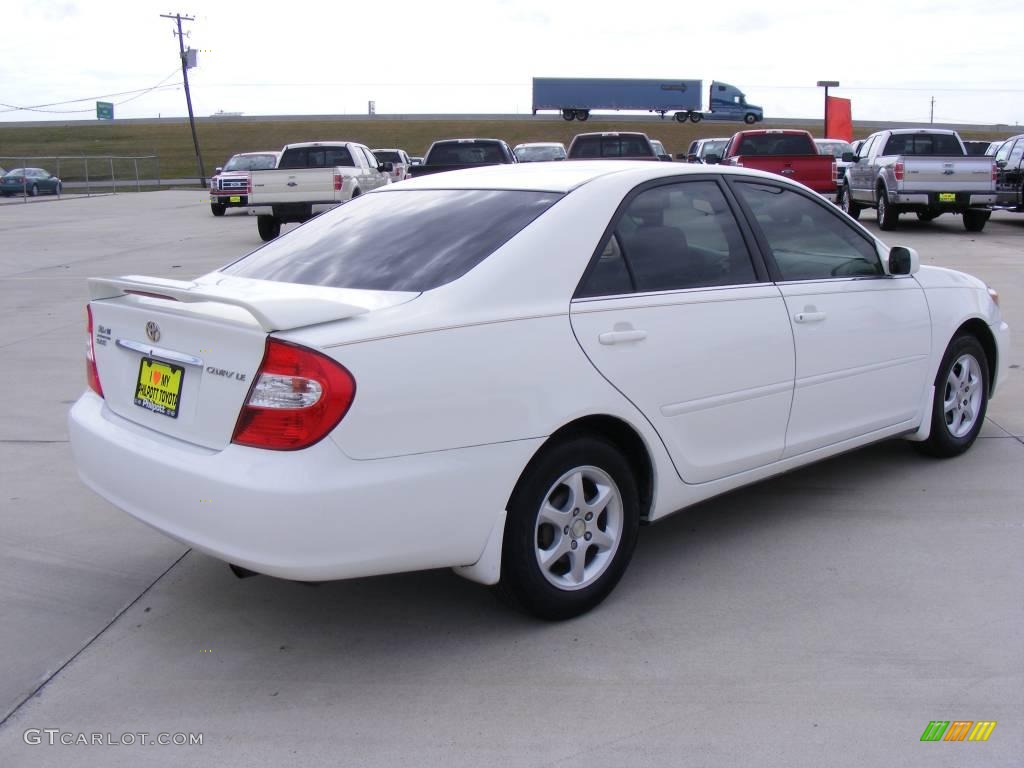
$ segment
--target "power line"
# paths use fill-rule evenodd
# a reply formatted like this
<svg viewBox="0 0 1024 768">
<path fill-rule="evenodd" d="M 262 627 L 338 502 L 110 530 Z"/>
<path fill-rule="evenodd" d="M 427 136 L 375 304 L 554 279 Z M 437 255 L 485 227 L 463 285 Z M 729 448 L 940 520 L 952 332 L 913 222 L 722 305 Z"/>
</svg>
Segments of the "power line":
<svg viewBox="0 0 1024 768">
<path fill-rule="evenodd" d="M 165 85 L 166 81 L 177 74 L 177 68 L 156 84 L 146 88 L 69 100 L 51 103 L 28 106 L 17 106 L 0 102 L 0 106 L 7 107 L 7 109 L 0 110 L 0 113 L 16 111 L 29 111 L 59 114 L 67 114 L 87 112 L 92 112 L 93 108 L 70 110 L 57 110 L 43 109 L 47 107 L 58 106 L 102 99 L 131 94 L 138 94 L 115 104 L 121 104 L 129 102 L 157 89 L 174 88 L 180 87 L 180 83 Z"/>
</svg>

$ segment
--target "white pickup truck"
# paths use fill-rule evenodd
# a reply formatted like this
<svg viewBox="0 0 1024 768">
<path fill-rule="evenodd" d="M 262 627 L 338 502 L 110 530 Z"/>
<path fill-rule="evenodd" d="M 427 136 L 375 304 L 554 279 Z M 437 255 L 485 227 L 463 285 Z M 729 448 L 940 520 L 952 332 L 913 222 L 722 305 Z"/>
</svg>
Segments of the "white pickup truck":
<svg viewBox="0 0 1024 768">
<path fill-rule="evenodd" d="M 283 223 L 306 221 L 317 214 L 390 182 L 391 163 L 380 163 L 365 145 L 352 142 L 309 142 L 285 145 L 276 169 L 251 172 L 252 189 L 249 196 L 250 214 L 257 216 L 258 231 L 264 242 L 277 238 Z"/>
</svg>

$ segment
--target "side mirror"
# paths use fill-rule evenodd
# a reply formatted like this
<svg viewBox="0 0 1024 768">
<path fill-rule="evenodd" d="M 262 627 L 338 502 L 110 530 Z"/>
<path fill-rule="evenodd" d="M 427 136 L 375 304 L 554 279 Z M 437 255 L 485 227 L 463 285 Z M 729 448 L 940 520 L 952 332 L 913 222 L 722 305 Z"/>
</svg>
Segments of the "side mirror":
<svg viewBox="0 0 1024 768">
<path fill-rule="evenodd" d="M 704 160 L 705 164 L 721 164 L 721 156 L 717 154 L 713 153 L 709 153 L 705 155 Z"/>
<path fill-rule="evenodd" d="M 918 271 L 920 265 L 919 256 L 916 250 L 912 248 L 901 246 L 894 246 L 889 250 L 888 267 L 888 273 L 893 276 L 912 275 Z"/>
<path fill-rule="evenodd" d="M 844 162 L 856 162 L 857 157 L 854 153 L 850 152 L 843 152 L 840 159 Z"/>
<path fill-rule="evenodd" d="M 1008 162 L 1004 159 L 1000 159 L 995 161 L 996 166 L 1000 168 L 1005 168 Z"/>
<path fill-rule="evenodd" d="M 215 169 L 215 173 L 218 174 L 222 172 L 223 171 L 223 167 L 216 167 Z"/>
</svg>

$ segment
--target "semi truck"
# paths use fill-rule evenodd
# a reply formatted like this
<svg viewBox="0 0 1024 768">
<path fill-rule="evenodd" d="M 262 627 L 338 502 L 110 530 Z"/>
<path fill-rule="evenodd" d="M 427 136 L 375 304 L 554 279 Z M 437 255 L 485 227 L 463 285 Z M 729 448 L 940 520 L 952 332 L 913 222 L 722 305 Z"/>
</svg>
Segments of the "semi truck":
<svg viewBox="0 0 1024 768">
<path fill-rule="evenodd" d="M 657 112 L 662 119 L 671 112 L 678 122 L 690 121 L 696 123 L 702 120 L 739 121 L 752 124 L 763 120 L 763 109 L 759 106 L 747 103 L 745 94 L 733 85 L 712 80 L 708 89 L 706 109 L 703 100 L 704 88 L 701 80 L 684 79 L 533 78 L 533 115 L 543 110 L 558 110 L 565 120 L 587 121 L 592 110 L 631 110 Z"/>
</svg>

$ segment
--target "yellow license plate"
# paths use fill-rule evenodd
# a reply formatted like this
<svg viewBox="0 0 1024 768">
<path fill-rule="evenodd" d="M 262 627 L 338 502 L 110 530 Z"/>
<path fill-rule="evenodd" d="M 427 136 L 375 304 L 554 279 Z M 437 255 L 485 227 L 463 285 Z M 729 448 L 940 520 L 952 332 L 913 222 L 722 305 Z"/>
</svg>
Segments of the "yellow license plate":
<svg viewBox="0 0 1024 768">
<path fill-rule="evenodd" d="M 940 202 L 956 202 L 956 197 L 955 193 L 940 193 L 938 197 Z"/>
<path fill-rule="evenodd" d="M 232 196 L 228 198 L 231 203 L 240 203 L 241 201 L 241 197 L 239 196 Z"/>
<path fill-rule="evenodd" d="M 134 403 L 139 406 L 156 413 L 174 418 L 178 416 L 184 368 L 176 365 L 160 362 L 144 356 L 141 361 Z"/>
</svg>

